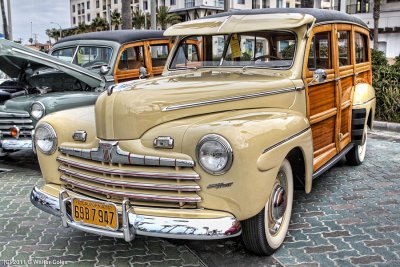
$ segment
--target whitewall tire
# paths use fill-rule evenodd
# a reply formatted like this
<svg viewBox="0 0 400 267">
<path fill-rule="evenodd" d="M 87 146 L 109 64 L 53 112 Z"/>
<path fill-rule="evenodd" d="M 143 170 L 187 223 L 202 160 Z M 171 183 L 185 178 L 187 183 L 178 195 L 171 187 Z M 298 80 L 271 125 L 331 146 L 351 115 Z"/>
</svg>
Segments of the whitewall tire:
<svg viewBox="0 0 400 267">
<path fill-rule="evenodd" d="M 294 189 L 293 182 L 293 172 L 289 161 L 286 158 L 282 163 L 274 183 L 272 191 L 263 210 L 255 216 L 242 222 L 242 229 L 243 227 L 242 237 L 246 248 L 256 254 L 261 255 L 270 255 L 282 245 L 288 231 L 291 215 L 293 199 L 293 193 Z"/>
</svg>

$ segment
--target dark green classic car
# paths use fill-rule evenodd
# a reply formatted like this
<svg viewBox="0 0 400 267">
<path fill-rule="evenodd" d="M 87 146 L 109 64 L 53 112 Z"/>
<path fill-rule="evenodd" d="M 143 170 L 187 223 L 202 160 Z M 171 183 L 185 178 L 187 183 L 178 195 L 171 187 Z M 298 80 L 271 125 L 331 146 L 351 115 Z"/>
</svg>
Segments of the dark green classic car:
<svg viewBox="0 0 400 267">
<path fill-rule="evenodd" d="M 168 53 L 170 44 L 168 39 L 163 36 L 163 31 L 113 31 L 84 34 L 65 38 L 54 46 L 49 55 L 36 51 L 6 40 L 0 40 L 0 70 L 13 79 L 8 86 L 0 87 L 0 103 L 5 102 L 0 107 L 0 134 L 1 138 L 0 155 L 23 149 L 32 149 L 32 136 L 35 125 L 46 114 L 62 110 L 84 106 L 93 105 L 101 92 L 116 83 L 136 79 L 142 76 L 153 76 L 161 73 L 163 67 L 160 63 Z"/>
</svg>

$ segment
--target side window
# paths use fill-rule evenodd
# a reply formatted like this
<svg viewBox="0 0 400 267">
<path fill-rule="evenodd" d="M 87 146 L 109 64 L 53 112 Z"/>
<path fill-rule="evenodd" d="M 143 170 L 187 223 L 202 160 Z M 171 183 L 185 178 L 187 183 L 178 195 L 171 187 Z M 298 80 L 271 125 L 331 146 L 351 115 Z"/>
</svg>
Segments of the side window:
<svg viewBox="0 0 400 267">
<path fill-rule="evenodd" d="M 56 50 L 53 53 L 52 51 L 52 56 L 67 62 L 72 62 L 73 58 L 75 53 L 76 47 L 70 47 L 72 48 L 68 48 Z"/>
<path fill-rule="evenodd" d="M 331 58 L 331 47 L 330 36 L 331 32 L 322 32 L 314 35 L 311 44 L 308 60 L 308 65 L 307 65 L 309 70 L 322 69 L 332 69 Z"/>
<path fill-rule="evenodd" d="M 367 62 L 368 60 L 367 40 L 368 40 L 366 35 L 356 32 L 355 35 L 355 49 L 356 61 L 357 65 L 359 63 Z"/>
<path fill-rule="evenodd" d="M 168 44 L 158 44 L 156 45 L 151 45 L 150 47 L 152 62 L 152 66 L 155 67 L 163 67 L 165 64 L 169 53 L 169 49 Z"/>
<path fill-rule="evenodd" d="M 350 41 L 350 31 L 338 31 L 338 46 L 339 52 L 338 50 L 339 58 L 339 66 L 344 66 L 349 65 L 351 64 L 351 60 Z"/>
<path fill-rule="evenodd" d="M 123 70 L 131 70 L 138 69 L 141 67 L 145 67 L 144 53 L 144 49 L 143 46 L 135 46 L 137 47 L 132 47 L 125 49 L 121 55 L 120 60 L 118 65 L 118 69 Z"/>
<path fill-rule="evenodd" d="M 175 56 L 171 66 L 174 66 L 174 68 L 193 66 L 201 65 L 199 55 L 198 49 L 197 45 L 188 42 L 191 41 L 192 40 L 187 40 L 189 41 L 181 45 L 178 49 Z M 193 40 L 195 42 L 202 42 L 199 40 Z M 198 39 L 202 39 L 200 38 L 195 38 Z"/>
</svg>

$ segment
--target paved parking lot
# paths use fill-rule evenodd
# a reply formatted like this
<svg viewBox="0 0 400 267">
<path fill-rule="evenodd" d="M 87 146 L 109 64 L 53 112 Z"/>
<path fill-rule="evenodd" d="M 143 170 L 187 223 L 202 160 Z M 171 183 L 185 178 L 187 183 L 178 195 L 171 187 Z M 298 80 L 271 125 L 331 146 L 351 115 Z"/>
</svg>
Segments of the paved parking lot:
<svg viewBox="0 0 400 267">
<path fill-rule="evenodd" d="M 307 195 L 302 192 L 296 192 L 292 221 L 289 234 L 283 247 L 271 257 L 257 257 L 246 252 L 239 238 L 210 242 L 178 241 L 153 238 L 139 237 L 130 243 L 110 238 L 100 237 L 61 227 L 58 219 L 42 212 L 31 205 L 28 197 L 32 186 L 42 183 L 38 166 L 31 153 L 15 153 L 11 157 L 0 160 L 0 167 L 11 170 L 0 174 L 0 266 L 12 263 L 18 265 L 37 265 L 106 266 L 247 266 L 356 266 L 364 264 L 370 266 L 400 266 L 400 136 L 389 137 L 379 133 L 369 134 L 369 145 L 365 163 L 358 167 L 347 166 L 344 160 L 328 172 L 315 181 L 312 193 Z"/>
</svg>

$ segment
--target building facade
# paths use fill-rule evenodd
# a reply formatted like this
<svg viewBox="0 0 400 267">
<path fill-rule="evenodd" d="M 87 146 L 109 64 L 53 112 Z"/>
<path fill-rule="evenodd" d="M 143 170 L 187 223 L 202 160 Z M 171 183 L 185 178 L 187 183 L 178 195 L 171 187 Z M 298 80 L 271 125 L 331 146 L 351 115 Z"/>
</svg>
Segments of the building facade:
<svg viewBox="0 0 400 267">
<path fill-rule="evenodd" d="M 270 8 L 295 8 L 302 7 L 330 9 L 348 13 L 358 17 L 365 21 L 370 28 L 373 29 L 373 0 L 287 0 L 228 0 L 228 9 L 247 9 Z M 400 54 L 400 37 L 400 0 L 382 0 L 381 15 L 379 26 L 379 49 L 385 52 L 387 57 L 392 58 Z M 76 27 L 81 23 L 90 24 L 94 18 L 99 17 L 109 20 L 111 12 L 115 10 L 121 12 L 121 0 L 70 0 L 71 9 L 71 27 Z M 214 14 L 224 11 L 225 5 L 224 0 L 156 0 L 157 6 L 168 6 L 171 13 L 175 13 L 180 16 L 182 21 L 187 21 Z M 132 11 L 137 9 L 141 10 L 146 14 L 150 14 L 150 8 L 151 0 L 131 0 L 131 7 Z"/>
<path fill-rule="evenodd" d="M 393 58 L 400 55 L 400 46 L 398 45 L 400 42 L 400 0 L 382 0 L 379 26 L 378 49 L 384 52 L 388 58 Z M 373 0 L 341 0 L 345 3 L 346 9 L 344 11 L 358 17 L 364 21 L 372 31 L 374 27 L 373 12 Z"/>
<path fill-rule="evenodd" d="M 3 21 L 1 11 L 0 14 L 0 39 L 4 38 L 4 32 L 3 25 Z"/>
</svg>

